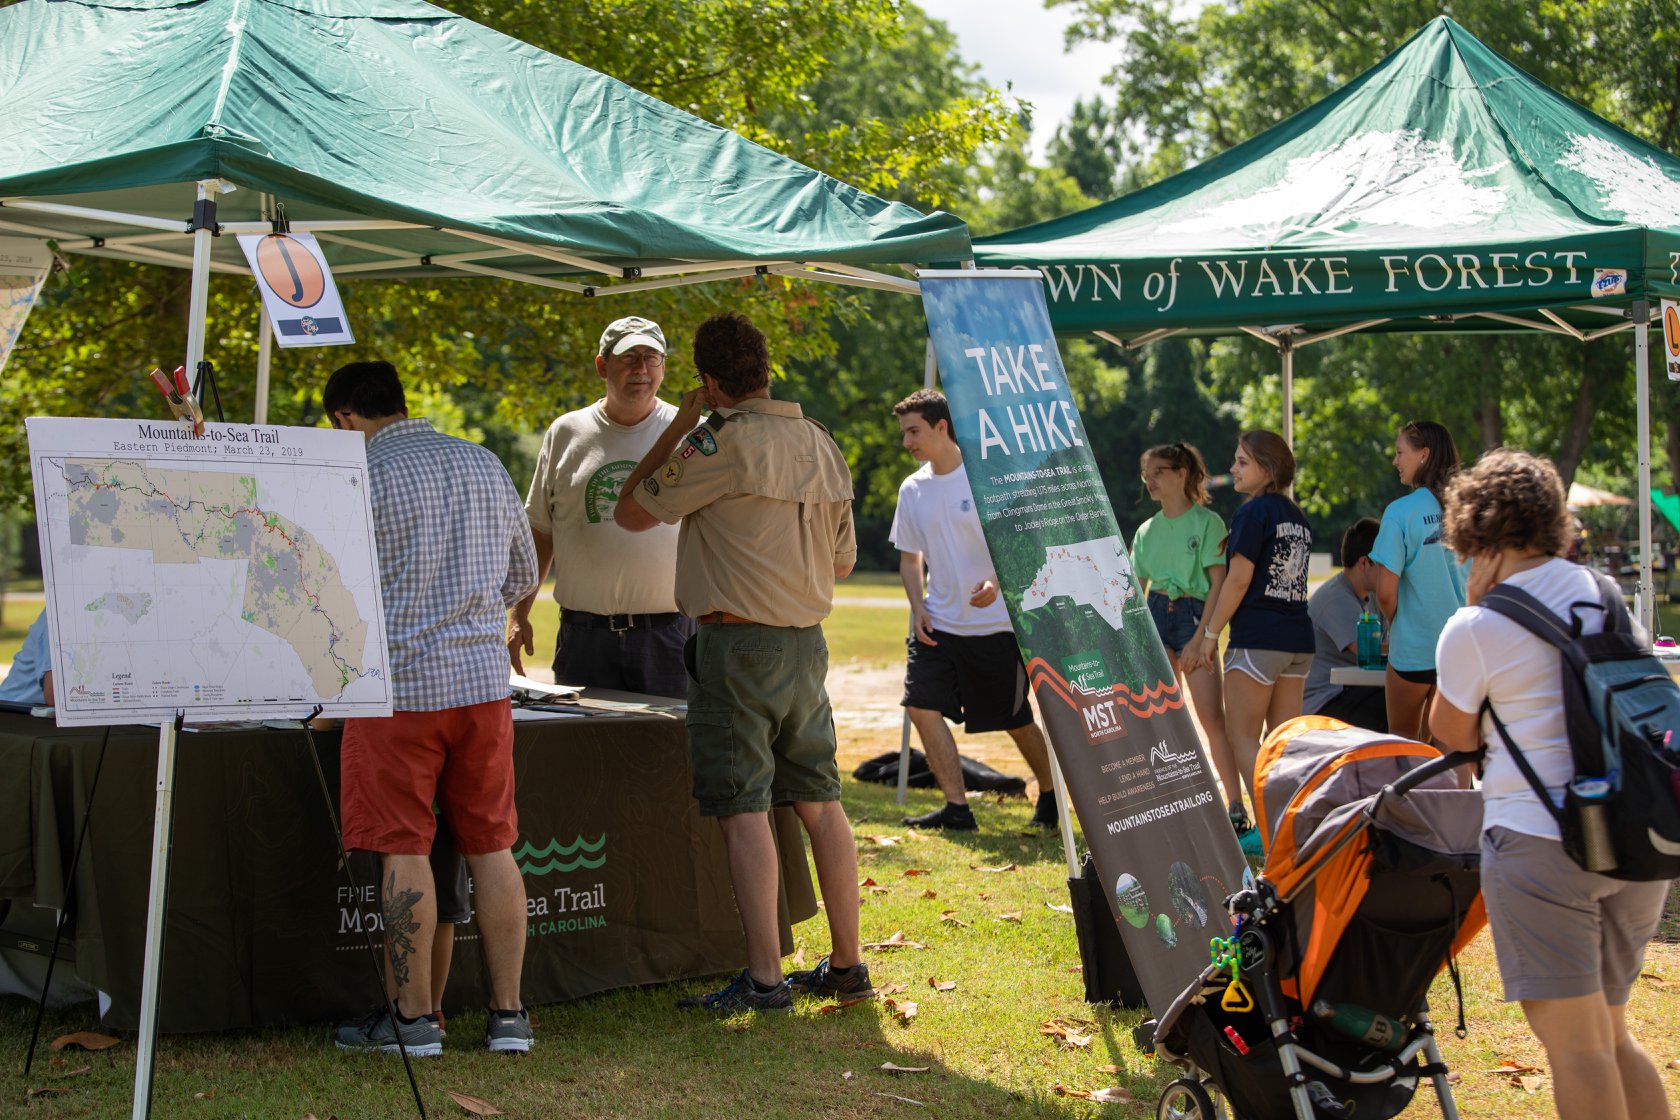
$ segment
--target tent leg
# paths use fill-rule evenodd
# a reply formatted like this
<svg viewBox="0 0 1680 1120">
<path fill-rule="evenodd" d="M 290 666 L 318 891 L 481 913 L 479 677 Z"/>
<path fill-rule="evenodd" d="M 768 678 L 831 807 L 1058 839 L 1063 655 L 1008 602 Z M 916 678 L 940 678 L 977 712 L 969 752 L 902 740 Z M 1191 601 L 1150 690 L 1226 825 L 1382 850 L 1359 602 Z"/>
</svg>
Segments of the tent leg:
<svg viewBox="0 0 1680 1120">
<path fill-rule="evenodd" d="M 1289 334 L 1283 334 L 1278 340 L 1281 365 L 1281 426 L 1280 433 L 1287 444 L 1294 449 L 1293 428 L 1293 340 Z"/>
<path fill-rule="evenodd" d="M 210 275 L 209 264 L 213 233 L 211 228 L 202 226 L 193 230 L 192 271 L 189 301 L 188 336 L 186 359 L 186 368 L 189 378 L 196 386 L 199 375 L 199 364 L 204 357 L 205 348 L 208 287 Z M 214 223 L 215 199 L 221 188 L 221 180 L 199 180 L 197 188 L 198 209 L 205 213 L 209 222 Z"/>
<path fill-rule="evenodd" d="M 172 826 L 176 748 L 181 719 L 178 715 L 175 720 L 160 724 L 151 874 L 143 962 L 143 981 L 132 1114 L 133 1120 L 147 1120 L 150 1114 L 155 1059 L 163 941 L 165 932 Z"/>
<path fill-rule="evenodd" d="M 253 423 L 262 426 L 268 422 L 268 401 L 271 376 L 270 372 L 273 348 L 273 332 L 270 318 L 265 305 L 260 309 L 259 322 L 259 347 L 257 361 Z"/>
<path fill-rule="evenodd" d="M 1046 733 L 1044 737 L 1049 757 L 1054 796 L 1058 813 L 1058 823 L 1067 864 L 1069 880 L 1081 878 L 1082 872 L 1073 833 L 1073 825 L 1066 790 L 1065 778 L 1061 769 L 1055 748 Z"/>
<path fill-rule="evenodd" d="M 1633 303 L 1632 314 L 1635 327 L 1636 401 L 1640 556 L 1636 603 L 1639 620 L 1653 639 L 1657 633 L 1655 622 L 1657 615 L 1653 580 L 1649 355 L 1649 301 L 1638 300 Z"/>
</svg>

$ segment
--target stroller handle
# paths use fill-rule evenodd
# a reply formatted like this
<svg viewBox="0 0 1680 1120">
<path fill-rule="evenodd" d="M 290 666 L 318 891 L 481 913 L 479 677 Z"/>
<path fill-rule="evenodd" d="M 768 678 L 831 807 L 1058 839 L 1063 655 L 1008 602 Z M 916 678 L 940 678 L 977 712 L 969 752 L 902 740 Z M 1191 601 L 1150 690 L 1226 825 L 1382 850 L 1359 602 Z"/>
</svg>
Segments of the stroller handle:
<svg viewBox="0 0 1680 1120">
<path fill-rule="evenodd" d="M 1419 785 L 1439 775 L 1462 765 L 1480 762 L 1486 754 L 1485 747 L 1472 751 L 1449 752 L 1422 764 L 1408 771 L 1383 789 L 1381 797 L 1403 796 Z"/>
</svg>

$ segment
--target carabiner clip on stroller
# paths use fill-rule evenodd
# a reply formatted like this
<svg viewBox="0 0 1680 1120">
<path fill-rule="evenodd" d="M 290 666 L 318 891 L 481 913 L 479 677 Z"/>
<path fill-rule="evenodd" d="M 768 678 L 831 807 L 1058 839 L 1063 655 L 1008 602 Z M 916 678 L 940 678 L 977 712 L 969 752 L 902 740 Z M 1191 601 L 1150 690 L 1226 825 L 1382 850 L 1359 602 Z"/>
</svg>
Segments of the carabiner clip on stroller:
<svg viewBox="0 0 1680 1120">
<path fill-rule="evenodd" d="M 1351 727 L 1321 716 L 1289 720 L 1268 737 L 1257 762 L 1256 809 L 1267 844 L 1267 863 L 1254 886 L 1225 900 L 1237 928 L 1232 939 L 1215 939 L 1212 962 L 1157 1022 L 1144 1023 L 1135 1034 L 1141 1045 L 1186 1072 L 1164 1090 L 1156 1111 L 1159 1120 L 1216 1120 L 1222 1097 L 1235 1120 L 1309 1120 L 1344 1117 L 1384 1120 L 1406 1109 L 1422 1076 L 1432 1078 L 1444 1119 L 1459 1117 L 1426 1006 L 1429 986 L 1444 966 L 1458 986 L 1455 956 L 1486 923 L 1479 890 L 1480 791 L 1460 788 L 1450 771 L 1477 758 L 1467 754 L 1442 755 L 1435 747 Z M 1458 1031 L 1464 1030 L 1460 993 Z"/>
</svg>

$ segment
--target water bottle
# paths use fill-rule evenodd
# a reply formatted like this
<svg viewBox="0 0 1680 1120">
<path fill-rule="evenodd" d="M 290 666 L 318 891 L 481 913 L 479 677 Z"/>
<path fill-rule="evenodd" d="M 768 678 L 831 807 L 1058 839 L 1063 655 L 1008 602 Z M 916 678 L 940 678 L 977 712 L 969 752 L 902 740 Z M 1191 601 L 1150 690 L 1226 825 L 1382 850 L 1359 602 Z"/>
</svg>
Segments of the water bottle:
<svg viewBox="0 0 1680 1120">
<path fill-rule="evenodd" d="M 1608 825 L 1609 799 L 1613 784 L 1609 777 L 1577 777 L 1569 785 L 1581 834 L 1584 864 L 1587 871 L 1602 872 L 1613 870 L 1618 864 Z"/>
<path fill-rule="evenodd" d="M 1384 667 L 1384 661 L 1381 650 L 1381 625 L 1378 616 L 1367 610 L 1362 612 L 1357 623 L 1356 636 L 1356 646 L 1357 666 L 1362 669 L 1380 669 Z"/>
<path fill-rule="evenodd" d="M 1374 1048 L 1392 1052 L 1400 1050 L 1404 1044 L 1407 1032 L 1402 1025 L 1386 1015 L 1352 1003 L 1331 1003 L 1321 999 L 1313 1002 L 1310 1009 L 1312 1015 L 1321 1024 L 1346 1037 L 1363 1042 Z"/>
</svg>

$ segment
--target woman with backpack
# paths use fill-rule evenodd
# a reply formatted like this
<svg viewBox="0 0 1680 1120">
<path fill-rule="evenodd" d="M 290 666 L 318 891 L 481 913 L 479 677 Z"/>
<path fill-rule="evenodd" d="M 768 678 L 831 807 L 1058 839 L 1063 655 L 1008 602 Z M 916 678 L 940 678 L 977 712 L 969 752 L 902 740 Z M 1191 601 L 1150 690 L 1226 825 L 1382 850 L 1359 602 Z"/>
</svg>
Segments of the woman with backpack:
<svg viewBox="0 0 1680 1120">
<path fill-rule="evenodd" d="M 1625 1008 L 1648 942 L 1659 923 L 1669 883 L 1624 881 L 1584 870 L 1565 851 L 1557 821 L 1524 774 L 1502 735 L 1508 735 L 1556 806 L 1576 773 L 1565 717 L 1559 649 L 1480 601 L 1496 586 L 1520 589 L 1561 619 L 1578 618 L 1586 634 L 1602 631 L 1605 615 L 1596 574 L 1559 557 L 1568 544 L 1570 524 L 1562 482 L 1550 462 L 1519 450 L 1496 449 L 1448 483 L 1444 514 L 1445 543 L 1471 562 L 1466 605 L 1448 620 L 1437 643 L 1438 686 L 1429 725 L 1442 748 L 1469 751 L 1487 744 L 1481 853 L 1482 889 L 1507 1001 L 1517 1001 L 1548 1055 L 1557 1114 L 1564 1120 L 1624 1120 L 1671 1117 L 1658 1067 L 1627 1031 Z"/>
</svg>

